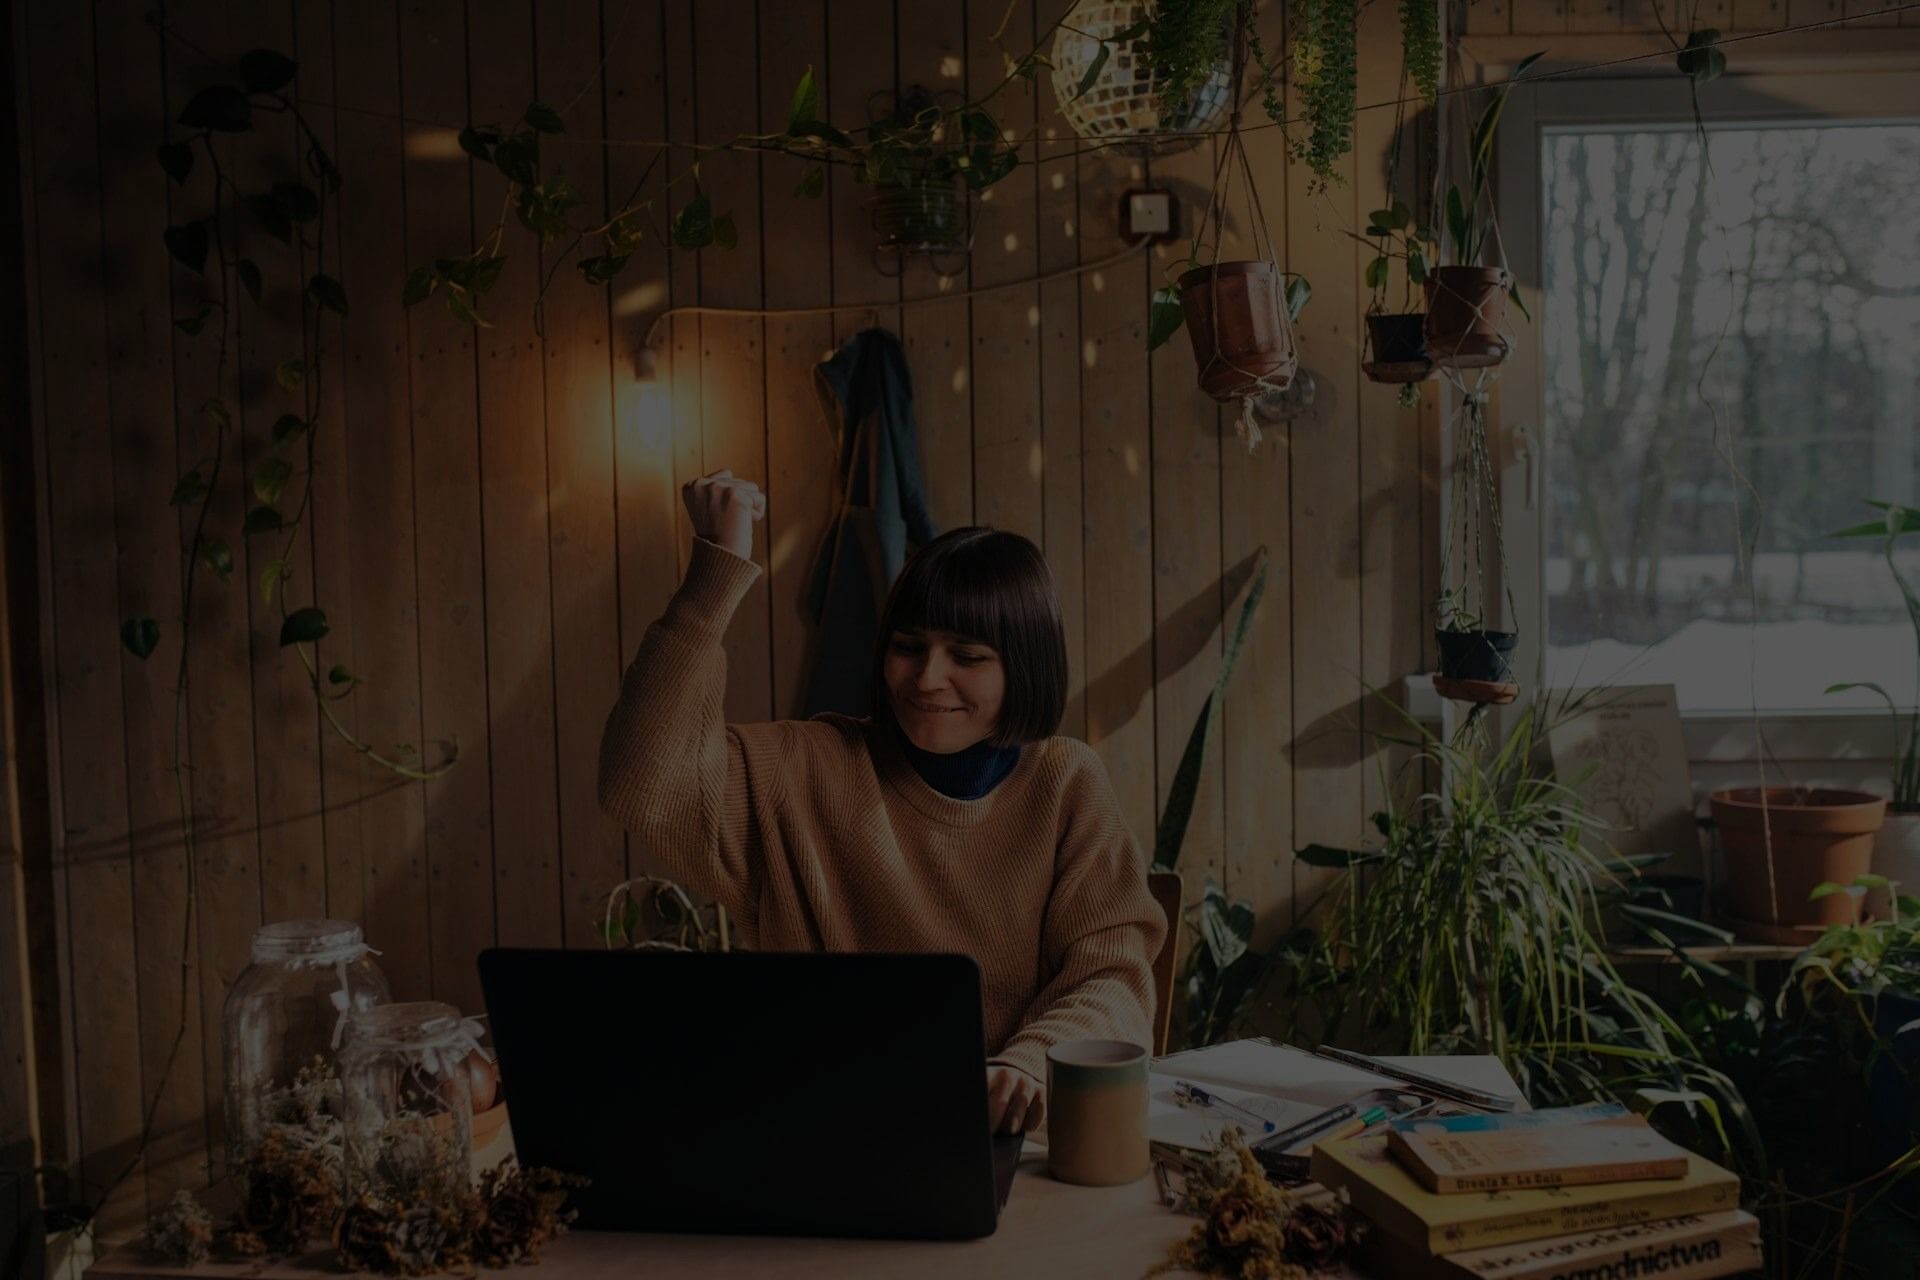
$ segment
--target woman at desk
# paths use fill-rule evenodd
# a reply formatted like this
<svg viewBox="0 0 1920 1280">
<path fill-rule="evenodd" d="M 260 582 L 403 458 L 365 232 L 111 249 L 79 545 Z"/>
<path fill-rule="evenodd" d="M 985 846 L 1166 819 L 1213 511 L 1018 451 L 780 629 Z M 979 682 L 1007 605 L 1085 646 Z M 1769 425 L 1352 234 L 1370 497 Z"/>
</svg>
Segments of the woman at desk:
<svg viewBox="0 0 1920 1280">
<path fill-rule="evenodd" d="M 728 909 L 746 946 L 769 950 L 955 951 L 973 956 L 981 968 L 991 1114 L 995 1130 L 1033 1129 L 1044 1121 L 1045 1050 L 1055 1042 L 1102 1037 L 1150 1045 L 1151 963 L 1168 923 L 1147 889 L 1143 860 L 1122 819 L 1100 758 L 1083 742 L 1053 735 L 1063 713 L 1068 675 L 1059 605 L 1040 551 L 1021 536 L 976 528 L 954 530 L 923 549 L 900 574 L 881 616 L 870 719 L 824 714 L 805 721 L 725 725 L 723 631 L 760 569 L 750 560 L 753 527 L 766 508 L 757 487 L 722 470 L 682 488 L 696 537 L 686 576 L 627 671 L 600 745 L 599 792 L 602 807 L 636 834 L 667 873 Z"/>
</svg>

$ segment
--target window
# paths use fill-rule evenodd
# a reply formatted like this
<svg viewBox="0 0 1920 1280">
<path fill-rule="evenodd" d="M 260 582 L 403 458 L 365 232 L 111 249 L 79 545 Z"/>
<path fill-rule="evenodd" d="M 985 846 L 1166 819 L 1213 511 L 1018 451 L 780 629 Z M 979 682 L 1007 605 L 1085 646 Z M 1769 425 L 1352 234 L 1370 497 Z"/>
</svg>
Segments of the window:
<svg viewBox="0 0 1920 1280">
<path fill-rule="evenodd" d="M 1548 684 L 1673 683 L 1683 712 L 1803 712 L 1878 708 L 1870 693 L 1829 697 L 1823 690 L 1839 681 L 1875 680 L 1905 706 L 1919 702 L 1913 629 L 1878 540 L 1830 537 L 1875 515 L 1862 499 L 1920 504 L 1920 225 L 1900 213 L 1920 188 L 1920 115 L 1914 75 L 1755 78 L 1708 88 L 1712 172 L 1703 163 L 1683 84 L 1572 84 L 1535 88 L 1531 108 L 1509 114 L 1503 145 L 1504 200 L 1516 273 L 1537 290 L 1536 324 L 1522 338 L 1538 352 L 1509 378 L 1502 415 L 1512 432 L 1503 498 L 1524 545 L 1507 549 L 1524 632 Z M 1920 586 L 1920 537 L 1897 553 L 1901 570 Z"/>
</svg>

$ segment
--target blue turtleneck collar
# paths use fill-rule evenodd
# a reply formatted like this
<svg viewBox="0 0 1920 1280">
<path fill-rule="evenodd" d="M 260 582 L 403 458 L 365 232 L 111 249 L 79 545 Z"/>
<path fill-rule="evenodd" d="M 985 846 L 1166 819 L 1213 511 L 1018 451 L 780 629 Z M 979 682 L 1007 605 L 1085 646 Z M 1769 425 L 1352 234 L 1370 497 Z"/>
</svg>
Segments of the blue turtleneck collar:
<svg viewBox="0 0 1920 1280">
<path fill-rule="evenodd" d="M 1013 770 L 1020 757 L 1020 747 L 995 747 L 989 738 L 955 753 L 934 753 L 918 748 L 901 732 L 896 735 L 904 755 L 921 779 L 937 792 L 951 799 L 970 800 L 984 797 Z"/>
</svg>

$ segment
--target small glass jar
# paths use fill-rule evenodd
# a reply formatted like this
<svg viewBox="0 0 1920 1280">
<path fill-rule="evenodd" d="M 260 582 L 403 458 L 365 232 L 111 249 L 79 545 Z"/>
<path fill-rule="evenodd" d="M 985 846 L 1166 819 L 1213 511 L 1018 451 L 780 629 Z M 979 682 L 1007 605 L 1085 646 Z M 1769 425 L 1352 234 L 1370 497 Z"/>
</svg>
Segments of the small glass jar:
<svg viewBox="0 0 1920 1280">
<path fill-rule="evenodd" d="M 390 999 L 387 981 L 373 960 L 359 925 L 339 920 L 294 920 L 269 924 L 254 932 L 250 964 L 230 987 L 223 1009 L 226 1147 L 230 1162 L 243 1161 L 271 1127 L 283 1128 L 298 1146 L 326 1145 L 338 1149 L 340 1137 L 339 1088 L 336 1059 L 352 1012 L 368 1010 Z"/>
<path fill-rule="evenodd" d="M 467 1058 L 477 1050 L 481 1027 L 449 1004 L 427 1001 L 383 1005 L 354 1015 L 341 1061 L 348 1195 L 367 1193 L 412 1200 L 464 1190 L 471 1184 L 471 1093 Z"/>
</svg>

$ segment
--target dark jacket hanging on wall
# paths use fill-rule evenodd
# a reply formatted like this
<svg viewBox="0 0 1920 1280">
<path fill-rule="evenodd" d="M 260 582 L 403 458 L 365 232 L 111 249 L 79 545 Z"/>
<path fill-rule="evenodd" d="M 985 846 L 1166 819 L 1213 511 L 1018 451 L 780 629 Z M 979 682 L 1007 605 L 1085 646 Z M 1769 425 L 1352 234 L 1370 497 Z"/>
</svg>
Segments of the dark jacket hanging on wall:
<svg viewBox="0 0 1920 1280">
<path fill-rule="evenodd" d="M 909 372 L 898 338 L 882 328 L 860 331 L 816 370 L 823 392 L 830 393 L 837 407 L 838 485 L 835 516 L 826 533 L 812 575 L 809 610 L 815 625 L 813 654 L 802 717 L 828 710 L 861 717 L 870 712 L 872 659 L 880 609 L 912 546 L 922 546 L 937 535 L 928 510 L 921 472 Z"/>
</svg>

